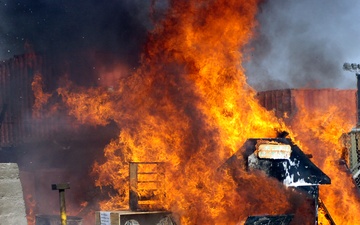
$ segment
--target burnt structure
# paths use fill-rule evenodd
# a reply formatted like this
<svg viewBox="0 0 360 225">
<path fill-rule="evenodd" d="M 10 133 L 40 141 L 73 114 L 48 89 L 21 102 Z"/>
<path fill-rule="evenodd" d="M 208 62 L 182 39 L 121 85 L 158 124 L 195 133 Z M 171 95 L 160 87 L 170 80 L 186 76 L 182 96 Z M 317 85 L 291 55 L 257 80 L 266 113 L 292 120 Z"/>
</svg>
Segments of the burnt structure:
<svg viewBox="0 0 360 225">
<path fill-rule="evenodd" d="M 107 223 L 113 225 L 144 225 L 142 224 L 151 225 L 176 225 L 171 216 L 171 212 L 164 210 L 161 205 L 165 197 L 165 193 L 163 185 L 165 173 L 163 163 L 159 162 L 129 162 L 129 210 L 115 211 L 97 211 L 95 215 L 95 224 L 99 225 Z"/>
<path fill-rule="evenodd" d="M 242 148 L 226 161 L 225 166 L 233 175 L 235 182 L 237 172 L 234 168 L 245 162 L 245 166 L 248 171 L 259 170 L 264 172 L 267 176 L 275 178 L 286 186 L 294 189 L 300 193 L 305 193 L 310 200 L 309 203 L 313 208 L 313 220 L 314 224 L 318 224 L 319 192 L 319 185 L 330 184 L 331 182 L 330 178 L 315 165 L 311 161 L 306 154 L 303 153 L 297 145 L 293 144 L 291 140 L 286 138 L 266 138 L 262 139 L 248 139 L 245 143 Z M 251 218 L 251 221 L 256 219 L 260 221 L 263 220 L 268 222 L 267 224 L 287 224 L 291 221 L 292 215 L 269 215 L 259 216 L 255 218 Z M 282 220 L 284 218 L 284 223 L 276 223 Z"/>
<path fill-rule="evenodd" d="M 342 161 L 346 162 L 346 165 L 351 173 L 358 188 L 360 188 L 360 130 L 359 126 L 360 116 L 359 104 L 360 99 L 357 90 L 320 89 L 286 89 L 282 90 L 276 90 L 260 92 L 257 95 L 260 104 L 268 110 L 272 110 L 278 118 L 282 118 L 287 122 L 291 123 L 293 118 L 299 110 L 299 107 L 303 107 L 310 111 L 314 110 L 325 110 L 331 107 L 336 107 L 344 113 L 344 120 L 348 120 L 349 123 L 358 124 L 348 133 L 343 135 L 344 148 Z M 359 79 L 360 74 L 356 74 L 358 89 L 360 85 Z"/>
<path fill-rule="evenodd" d="M 165 173 L 163 163 L 159 162 L 130 162 L 129 167 L 129 177 L 130 181 L 129 194 L 129 208 L 133 211 L 163 210 L 162 205 L 161 205 L 164 200 L 165 196 L 165 190 L 164 185 Z"/>
</svg>

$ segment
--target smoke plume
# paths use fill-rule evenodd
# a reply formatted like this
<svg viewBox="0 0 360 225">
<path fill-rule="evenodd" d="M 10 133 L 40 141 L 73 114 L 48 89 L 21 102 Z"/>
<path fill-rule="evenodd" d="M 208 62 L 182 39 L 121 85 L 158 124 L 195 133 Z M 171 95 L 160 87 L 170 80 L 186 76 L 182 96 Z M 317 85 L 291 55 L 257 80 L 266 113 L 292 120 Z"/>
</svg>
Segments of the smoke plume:
<svg viewBox="0 0 360 225">
<path fill-rule="evenodd" d="M 249 46 L 248 52 L 250 60 L 246 64 L 248 79 L 249 83 L 258 90 L 263 90 L 287 88 L 354 88 L 356 80 L 351 74 L 342 70 L 343 63 L 348 61 L 358 63 L 360 59 L 358 52 L 358 43 L 359 31 L 356 27 L 356 23 L 360 18 L 359 9 L 360 3 L 354 0 L 348 1 L 327 1 L 323 0 L 317 1 L 306 0 L 302 1 L 290 1 L 273 0 L 262 3 L 258 16 L 259 25 L 257 29 L 257 37 Z"/>
<path fill-rule="evenodd" d="M 5 60 L 15 55 L 22 54 L 27 51 L 34 51 L 48 55 L 55 61 L 61 62 L 61 68 L 65 65 L 74 73 L 74 77 L 80 82 L 89 81 L 88 77 L 94 77 L 100 71 L 95 71 L 99 63 L 106 66 L 120 62 L 127 65 L 131 68 L 137 66 L 142 49 L 148 31 L 152 29 L 152 19 L 158 19 L 161 15 L 162 10 L 167 7 L 167 0 L 153 1 L 128 0 L 122 1 L 112 0 L 104 2 L 99 2 L 94 0 L 82 1 L 72 1 L 68 0 L 56 1 L 25 0 L 19 1 L 2 0 L 0 4 L 0 59 Z M 248 46 L 249 61 L 245 65 L 247 70 L 248 82 L 257 90 L 288 88 L 355 88 L 355 80 L 352 75 L 343 71 L 341 67 L 344 62 L 352 62 L 359 63 L 357 40 L 359 33 L 356 22 L 360 19 L 359 11 L 360 3 L 355 0 L 345 1 L 330 1 L 320 0 L 315 2 L 310 0 L 298 1 L 293 0 L 289 1 L 274 0 L 262 2 L 258 16 L 259 24 L 257 30 L 257 36 Z M 80 79 L 79 73 L 86 74 L 85 79 Z M 152 7 L 156 8 L 155 15 Z"/>
<path fill-rule="evenodd" d="M 65 0 L 59 1 L 25 0 L 20 1 L 2 0 L 0 4 L 0 59 L 5 60 L 17 55 L 29 52 L 33 52 L 46 55 L 47 59 L 54 63 L 54 70 L 62 69 L 64 73 L 73 74 L 73 78 L 80 82 L 88 82 L 96 73 L 97 66 L 101 64 L 105 66 L 119 62 L 128 65 L 130 68 L 138 64 L 140 53 L 146 37 L 147 32 L 153 25 L 149 18 L 151 5 L 151 1 L 128 0 L 122 1 L 112 0 L 104 2 L 92 0 L 82 1 L 75 1 Z M 154 6 L 161 9 L 161 3 Z"/>
</svg>

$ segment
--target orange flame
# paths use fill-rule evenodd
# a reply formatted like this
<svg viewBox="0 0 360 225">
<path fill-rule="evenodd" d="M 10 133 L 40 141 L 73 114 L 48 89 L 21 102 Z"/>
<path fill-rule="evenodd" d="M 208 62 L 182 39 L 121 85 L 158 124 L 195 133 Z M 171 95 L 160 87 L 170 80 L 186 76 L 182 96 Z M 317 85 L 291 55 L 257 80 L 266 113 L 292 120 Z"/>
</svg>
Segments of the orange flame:
<svg viewBox="0 0 360 225">
<path fill-rule="evenodd" d="M 98 176 L 96 186 L 111 186 L 118 194 L 101 203 L 101 208 L 110 210 L 127 207 L 128 197 L 128 163 L 132 161 L 146 161 L 165 162 L 166 171 L 165 186 L 166 200 L 160 204 L 175 214 L 182 225 L 203 223 L 220 224 L 234 224 L 245 219 L 248 215 L 257 212 L 284 213 L 288 205 L 285 190 L 269 179 L 268 189 L 255 182 L 257 176 L 251 174 L 243 175 L 244 184 L 249 183 L 255 191 L 251 196 L 240 191 L 229 174 L 216 172 L 223 162 L 239 149 L 246 139 L 253 137 L 274 137 L 277 131 L 285 128 L 284 124 L 259 105 L 254 97 L 255 91 L 247 85 L 241 62 L 243 56 L 239 50 L 246 44 L 255 25 L 254 18 L 257 8 L 257 1 L 237 1 L 185 2 L 172 1 L 168 14 L 168 18 L 155 28 L 151 34 L 142 59 L 142 66 L 131 76 L 120 81 L 119 88 L 112 91 L 101 89 L 76 90 L 72 84 L 57 89 L 70 108 L 70 114 L 76 117 L 80 122 L 105 125 L 111 120 L 115 121 L 121 129 L 118 139 L 111 142 L 104 150 L 107 161 L 103 164 L 94 164 L 94 173 Z M 284 197 L 278 199 L 279 204 L 270 206 L 261 196 L 267 189 L 269 193 Z M 248 207 L 249 198 L 258 200 L 257 208 Z"/>
<path fill-rule="evenodd" d="M 359 220 L 358 216 L 360 212 L 359 208 L 360 202 L 353 180 L 348 171 L 340 161 L 342 159 L 343 149 L 341 138 L 342 135 L 350 131 L 354 124 L 353 117 L 349 118 L 348 113 L 349 109 L 345 106 L 341 108 L 331 104 L 326 107 L 314 109 L 306 108 L 304 102 L 299 101 L 295 102 L 299 110 L 296 115 L 292 120 L 292 128 L 295 132 L 298 140 L 302 143 L 303 150 L 306 150 L 314 156 L 313 160 L 331 179 L 331 185 L 320 186 L 320 196 L 336 224 L 357 224 Z M 327 224 L 325 217 L 319 217 L 319 223 Z M 355 115 L 354 111 L 351 115 Z"/>
<path fill-rule="evenodd" d="M 33 105 L 33 117 L 38 119 L 41 117 L 41 113 L 45 104 L 47 104 L 49 99 L 51 96 L 51 94 L 43 92 L 43 82 L 42 77 L 40 73 L 36 73 L 34 76 L 32 84 L 32 90 L 34 94 L 35 98 L 35 101 Z"/>
<path fill-rule="evenodd" d="M 55 116 L 60 110 L 59 103 L 58 103 L 51 99 L 54 97 L 52 93 L 46 93 L 44 90 L 44 83 L 42 74 L 38 72 L 37 71 L 34 75 L 31 85 L 34 96 L 34 103 L 32 109 L 32 118 L 37 120 L 39 121 L 45 119 L 54 120 Z"/>
<path fill-rule="evenodd" d="M 31 194 L 29 194 L 25 197 L 26 209 L 26 217 L 28 224 L 29 225 L 35 225 L 35 211 L 36 202 Z"/>
<path fill-rule="evenodd" d="M 238 150 L 248 138 L 274 137 L 278 131 L 286 130 L 291 132 L 284 123 L 259 105 L 254 96 L 256 92 L 247 85 L 244 70 L 241 65 L 243 58 L 241 50 L 252 36 L 252 31 L 256 25 L 255 18 L 258 0 L 239 1 L 235 0 L 199 1 L 171 1 L 166 18 L 151 31 L 139 69 L 128 77 L 115 76 L 121 81 L 110 90 L 104 87 L 87 89 L 77 87 L 68 81 L 57 90 L 68 107 L 69 113 L 82 123 L 105 126 L 112 120 L 121 128 L 118 138 L 111 141 L 104 150 L 105 163 L 94 163 L 93 173 L 97 178 L 95 184 L 100 187 L 109 187 L 114 190 L 101 204 L 101 210 L 114 210 L 128 207 L 129 194 L 129 162 L 164 162 L 166 174 L 164 181 L 164 191 L 167 197 L 160 203 L 162 208 L 172 211 L 178 222 L 183 225 L 200 224 L 239 224 L 246 220 L 247 216 L 255 214 L 280 214 L 288 212 L 292 207 L 290 200 L 294 196 L 282 185 L 258 172 L 248 173 L 239 165 L 236 176 L 241 182 L 236 184 L 228 172 L 218 170 L 225 160 Z M 299 112 L 290 125 L 297 131 L 290 135 L 301 141 L 303 150 L 313 154 L 315 162 L 331 177 L 333 185 L 321 189 L 326 193 L 321 196 L 335 220 L 345 224 L 356 224 L 357 206 L 358 202 L 355 198 L 353 185 L 349 185 L 350 176 L 345 174 L 336 162 L 340 157 L 339 136 L 351 128 L 351 124 L 344 120 L 340 111 L 335 108 L 327 108 L 327 113 L 314 111 L 310 114 L 299 104 Z M 35 107 L 40 109 L 43 102 L 40 97 Z M 340 201 L 344 201 L 339 212 L 335 210 Z M 42 96 L 39 90 L 37 96 Z M 42 99 L 47 100 L 46 94 Z"/>
</svg>

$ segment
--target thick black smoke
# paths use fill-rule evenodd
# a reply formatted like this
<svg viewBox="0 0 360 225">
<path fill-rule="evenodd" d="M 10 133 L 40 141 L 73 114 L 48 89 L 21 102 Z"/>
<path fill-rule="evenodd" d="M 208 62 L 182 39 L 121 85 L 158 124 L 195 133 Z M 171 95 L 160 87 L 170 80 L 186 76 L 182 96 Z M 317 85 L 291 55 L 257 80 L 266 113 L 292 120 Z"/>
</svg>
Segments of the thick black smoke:
<svg viewBox="0 0 360 225">
<path fill-rule="evenodd" d="M 131 0 L 109 0 L 105 1 L 91 0 L 82 1 L 66 0 L 57 1 L 47 0 L 0 0 L 0 59 L 4 60 L 29 51 L 46 55 L 48 59 L 59 63 L 54 68 L 68 67 L 77 78 L 82 77 L 88 78 L 94 73 L 95 63 L 114 63 L 118 61 L 130 66 L 136 66 L 148 31 L 153 25 L 150 19 L 151 7 L 151 1 Z"/>
<path fill-rule="evenodd" d="M 164 1 L 122 0 L 14 0 L 0 0 L 0 61 L 6 61 L 16 55 L 21 55 L 25 53 L 35 53 L 44 57 L 46 68 L 41 70 L 44 81 L 44 88 L 47 93 L 56 93 L 57 84 L 65 74 L 73 81 L 83 86 L 95 84 L 104 67 L 111 68 L 120 64 L 132 69 L 138 65 L 143 46 L 146 41 L 147 33 L 153 26 L 151 19 L 158 19 L 161 13 Z M 44 116 L 39 120 L 32 117 L 32 103 L 29 99 L 31 86 L 21 86 L 29 80 L 22 82 L 18 80 L 25 78 L 21 72 L 23 68 L 18 64 L 14 64 L 16 68 L 8 73 L 13 76 L 7 84 L 5 93 L 12 93 L 7 96 L 0 96 L 0 111 L 4 109 L 3 105 L 9 104 L 5 122 L 15 131 L 13 136 L 21 138 L 14 146 L 8 147 L 7 159 L 3 159 L 4 152 L 0 154 L 2 160 L 18 162 L 21 171 L 36 171 L 34 177 L 40 177 L 35 189 L 25 189 L 23 193 L 32 195 L 36 201 L 36 213 L 51 214 L 58 206 L 54 208 L 52 202 L 56 203 L 49 187 L 50 182 L 72 182 L 71 189 L 67 194 L 70 199 L 67 203 L 71 213 L 71 206 L 79 207 L 82 202 L 88 202 L 87 207 L 78 215 L 90 218 L 91 223 L 84 222 L 84 224 L 93 224 L 94 215 L 88 212 L 98 208 L 98 189 L 91 186 L 93 181 L 88 175 L 95 160 L 101 161 L 104 147 L 119 131 L 115 124 L 110 124 L 105 127 L 95 127 L 77 124 L 67 116 L 64 109 L 60 107 L 54 115 L 45 116 L 49 111 L 44 105 Z M 53 94 L 49 101 L 49 108 L 60 101 L 58 95 Z M 49 178 L 39 175 L 43 169 L 48 170 Z M 25 187 L 33 185 L 37 178 L 24 183 Z M 56 176 L 51 172 L 53 168 L 60 171 Z M 155 15 L 151 8 L 151 3 L 155 4 Z M 33 75 L 30 68 L 26 68 L 29 76 Z M 24 96 L 25 103 L 21 103 Z"/>
<path fill-rule="evenodd" d="M 37 51 L 53 53 L 64 52 L 74 52 L 87 49 L 119 53 L 132 59 L 139 51 L 139 48 L 145 36 L 146 30 L 151 24 L 148 19 L 149 13 L 150 1 L 126 1 L 110 0 L 105 2 L 96 0 L 78 1 L 65 0 L 59 1 L 34 0 L 8 1 L 3 0 L 0 7 L 1 13 L 1 40 L 2 58 L 7 58 L 24 51 L 24 47 L 26 40 Z"/>
<path fill-rule="evenodd" d="M 337 0 L 332 1 L 320 0 L 315 1 L 311 0 L 296 1 L 270 0 L 261 4 L 258 16 L 259 24 L 257 31 L 257 36 L 250 45 L 250 60 L 245 65 L 250 84 L 258 90 L 263 90 L 287 88 L 355 88 L 356 79 L 354 74 L 342 70 L 342 64 L 346 61 L 360 63 L 360 30 L 357 25 L 360 20 L 360 2 L 356 0 L 343 1 Z"/>
<path fill-rule="evenodd" d="M 154 2 L 159 12 L 167 1 L 118 0 L 98 1 L 94 0 L 80 1 L 63 0 L 59 1 L 41 0 L 0 0 L 0 60 L 4 60 L 27 51 L 32 51 L 45 54 L 59 63 L 61 68 L 65 65 L 72 70 L 77 80 L 84 76 L 86 80 L 94 74 L 95 61 L 102 64 L 109 63 L 122 62 L 131 67 L 137 65 L 148 32 L 152 27 L 150 6 Z M 356 0 L 343 1 L 335 0 L 330 2 L 325 0 L 311 1 L 312 0 L 295 1 L 270 0 L 261 4 L 258 16 L 259 24 L 256 37 L 249 47 L 254 50 L 250 51 L 251 60 L 245 64 L 250 84 L 258 90 L 285 88 L 321 88 L 326 87 L 355 88 L 355 78 L 349 73 L 342 71 L 342 63 L 347 62 L 360 63 L 358 38 L 360 34 L 358 26 L 360 19 L 360 3 Z"/>
</svg>

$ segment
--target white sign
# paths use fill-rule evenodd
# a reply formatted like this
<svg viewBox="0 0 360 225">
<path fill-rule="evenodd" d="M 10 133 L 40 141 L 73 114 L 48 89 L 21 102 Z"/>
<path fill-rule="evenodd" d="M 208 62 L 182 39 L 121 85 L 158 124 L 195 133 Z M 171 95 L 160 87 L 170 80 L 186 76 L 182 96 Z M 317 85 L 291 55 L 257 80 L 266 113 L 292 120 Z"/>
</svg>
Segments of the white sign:
<svg viewBox="0 0 360 225">
<path fill-rule="evenodd" d="M 110 216 L 110 212 L 101 212 L 100 210 L 100 225 L 111 225 Z"/>
</svg>

